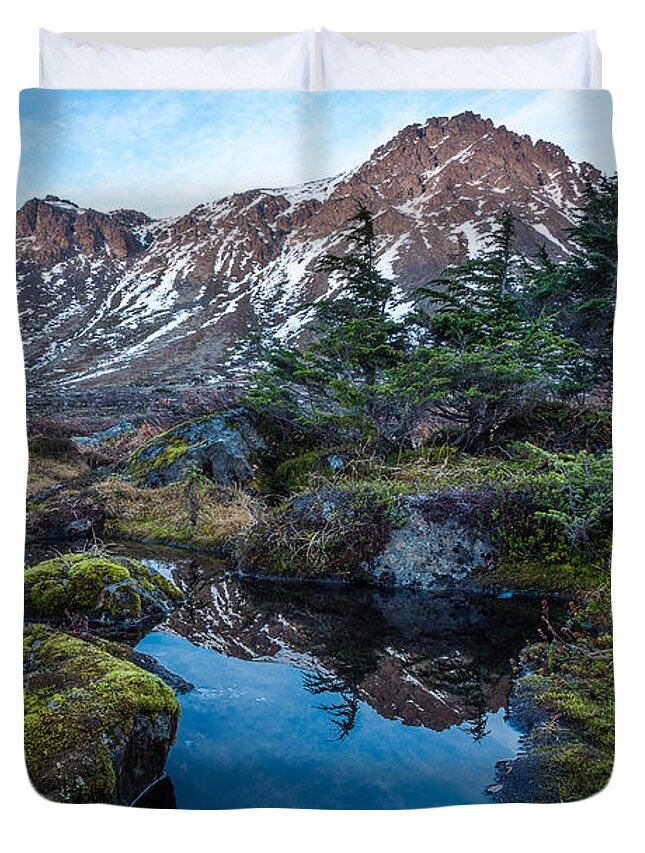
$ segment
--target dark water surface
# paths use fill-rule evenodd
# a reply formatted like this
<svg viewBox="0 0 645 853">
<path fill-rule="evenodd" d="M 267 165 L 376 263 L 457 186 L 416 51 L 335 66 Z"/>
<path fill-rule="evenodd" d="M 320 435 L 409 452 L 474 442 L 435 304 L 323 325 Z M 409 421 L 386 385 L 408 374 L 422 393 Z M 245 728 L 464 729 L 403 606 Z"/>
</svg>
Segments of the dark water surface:
<svg viewBox="0 0 645 853">
<path fill-rule="evenodd" d="M 289 807 L 343 809 L 395 809 L 492 802 L 485 789 L 495 781 L 495 763 L 516 756 L 520 738 L 506 716 L 511 680 L 510 660 L 528 640 L 537 637 L 539 602 L 401 592 L 241 580 L 222 566 L 179 553 L 139 548 L 128 552 L 173 578 L 186 592 L 188 603 L 140 641 L 136 650 L 155 656 L 164 667 L 195 685 L 181 697 L 182 711 L 176 742 L 169 753 L 162 798 L 188 810 L 251 807 Z M 160 807 L 152 791 L 144 805 Z"/>
</svg>

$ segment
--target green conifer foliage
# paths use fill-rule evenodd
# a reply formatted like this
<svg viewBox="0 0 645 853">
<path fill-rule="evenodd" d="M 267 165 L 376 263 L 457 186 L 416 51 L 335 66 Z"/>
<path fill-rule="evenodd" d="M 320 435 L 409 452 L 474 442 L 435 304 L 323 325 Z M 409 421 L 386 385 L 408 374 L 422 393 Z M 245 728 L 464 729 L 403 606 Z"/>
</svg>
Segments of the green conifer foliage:
<svg viewBox="0 0 645 853">
<path fill-rule="evenodd" d="M 407 349 L 406 324 L 390 318 L 387 308 L 392 299 L 392 283 L 380 274 L 375 263 L 375 238 L 372 215 L 360 204 L 350 223 L 352 228 L 347 235 L 348 251 L 345 255 L 326 255 L 320 260 L 319 269 L 339 284 L 339 296 L 320 300 L 312 305 L 314 311 L 313 340 L 302 350 L 290 347 L 273 347 L 266 355 L 267 365 L 250 394 L 250 401 L 257 406 L 279 412 L 283 418 L 309 428 L 322 430 L 331 441 L 382 439 L 388 423 L 392 401 L 385 392 L 387 372 L 401 362 Z"/>
</svg>

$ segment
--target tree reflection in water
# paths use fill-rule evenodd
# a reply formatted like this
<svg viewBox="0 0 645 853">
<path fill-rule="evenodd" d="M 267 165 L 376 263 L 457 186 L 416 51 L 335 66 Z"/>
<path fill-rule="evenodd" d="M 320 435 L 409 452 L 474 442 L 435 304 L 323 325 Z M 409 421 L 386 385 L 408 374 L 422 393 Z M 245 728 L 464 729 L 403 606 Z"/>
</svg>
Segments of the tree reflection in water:
<svg viewBox="0 0 645 853">
<path fill-rule="evenodd" d="M 475 742 L 478 742 L 491 733 L 487 727 L 488 723 L 488 711 L 482 698 L 479 704 L 479 709 L 477 713 L 473 718 L 466 720 L 462 726 L 462 729 L 470 734 Z"/>
<path fill-rule="evenodd" d="M 334 675 L 318 670 L 303 673 L 303 681 L 305 690 L 313 695 L 321 695 L 327 693 L 333 693 L 338 695 L 341 701 L 333 703 L 325 703 L 314 706 L 319 710 L 325 712 L 334 726 L 339 730 L 333 740 L 342 740 L 349 736 L 355 725 L 359 706 L 359 700 L 346 682 Z"/>
</svg>

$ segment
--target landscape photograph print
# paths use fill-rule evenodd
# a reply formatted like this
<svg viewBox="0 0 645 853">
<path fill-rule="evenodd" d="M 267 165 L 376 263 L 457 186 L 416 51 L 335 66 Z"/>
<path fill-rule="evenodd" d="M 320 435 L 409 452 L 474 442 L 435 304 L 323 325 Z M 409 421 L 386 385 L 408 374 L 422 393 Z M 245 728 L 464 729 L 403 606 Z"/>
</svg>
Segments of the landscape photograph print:
<svg viewBox="0 0 645 853">
<path fill-rule="evenodd" d="M 17 294 L 26 375 L 29 458 L 24 579 L 24 738 L 28 775 L 37 794 L 56 802 L 189 809 L 257 808 L 402 809 L 485 803 L 576 801 L 601 792 L 610 778 L 615 748 L 611 589 L 612 483 L 612 338 L 617 276 L 617 188 L 609 95 L 602 91 L 255 92 L 34 90 L 21 92 L 21 156 L 17 204 Z"/>
</svg>

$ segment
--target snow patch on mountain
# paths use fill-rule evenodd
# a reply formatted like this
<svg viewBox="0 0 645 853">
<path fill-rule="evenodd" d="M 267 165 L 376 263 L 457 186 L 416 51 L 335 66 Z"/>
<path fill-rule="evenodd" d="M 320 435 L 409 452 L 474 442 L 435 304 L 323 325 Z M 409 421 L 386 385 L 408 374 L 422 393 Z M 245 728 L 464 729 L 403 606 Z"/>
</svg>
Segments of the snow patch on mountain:
<svg viewBox="0 0 645 853">
<path fill-rule="evenodd" d="M 385 278 L 391 280 L 395 279 L 394 262 L 398 260 L 401 251 L 409 239 L 409 233 L 404 233 L 393 241 L 386 250 L 379 246 L 379 257 L 376 263 L 376 267 L 379 273 Z M 391 241 L 385 240 L 386 245 Z"/>
<path fill-rule="evenodd" d="M 486 243 L 486 237 L 481 234 L 479 230 L 473 222 L 466 222 L 452 228 L 452 234 L 459 236 L 463 235 L 467 242 L 467 250 L 469 259 L 475 259 Z"/>
</svg>

